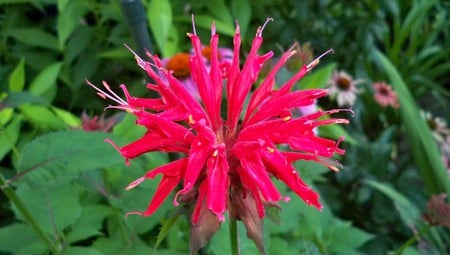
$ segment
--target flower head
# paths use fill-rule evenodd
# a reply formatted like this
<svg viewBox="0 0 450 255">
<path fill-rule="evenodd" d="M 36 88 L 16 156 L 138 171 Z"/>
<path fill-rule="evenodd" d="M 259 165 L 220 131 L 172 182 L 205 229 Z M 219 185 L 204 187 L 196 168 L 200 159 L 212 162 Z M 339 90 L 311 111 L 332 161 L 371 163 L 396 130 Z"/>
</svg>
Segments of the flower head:
<svg viewBox="0 0 450 255">
<path fill-rule="evenodd" d="M 446 227 L 450 229 L 450 205 L 446 201 L 446 193 L 436 195 L 432 195 L 426 206 L 426 209 L 423 217 L 429 224 L 434 225 L 438 225 Z"/>
<path fill-rule="evenodd" d="M 112 128 L 117 122 L 117 118 L 112 117 L 108 118 L 105 119 L 104 113 L 99 116 L 95 116 L 91 117 L 84 111 L 83 110 L 81 117 L 81 126 L 83 130 L 88 131 L 98 131 L 109 132 Z"/>
<path fill-rule="evenodd" d="M 450 130 L 447 125 L 446 121 L 443 118 L 435 116 L 434 117 L 432 113 L 420 110 L 421 117 L 424 118 L 432 133 L 433 137 L 438 143 L 442 143 L 445 142 L 445 137 L 450 137 Z"/>
<path fill-rule="evenodd" d="M 390 106 L 394 108 L 398 108 L 399 106 L 397 95 L 390 85 L 384 82 L 377 82 L 372 84 L 373 87 L 375 91 L 374 98 L 374 99 L 380 106 L 385 107 Z"/>
<path fill-rule="evenodd" d="M 110 141 L 127 161 L 150 151 L 176 152 L 182 154 L 181 158 L 151 170 L 130 184 L 126 189 L 132 189 L 147 179 L 162 175 L 160 183 L 147 209 L 131 213 L 146 216 L 153 214 L 172 191 L 177 190 L 172 204 L 176 206 L 182 203 L 196 203 L 192 214 L 191 247 L 193 253 L 206 243 L 224 220 L 227 210 L 230 217 L 243 221 L 249 234 L 262 251 L 262 220 L 265 215 L 265 206 L 275 205 L 280 201 L 287 201 L 271 181 L 271 176 L 281 180 L 309 205 L 322 209 L 319 197 L 301 178 L 292 163 L 299 160 L 313 160 L 337 172 L 340 164 L 330 158 L 336 154 L 344 154 L 344 150 L 338 147 L 343 138 L 336 141 L 319 137 L 313 132 L 316 127 L 336 123 L 348 123 L 347 119 L 328 117 L 342 110 L 319 111 L 296 117 L 291 114 L 296 108 L 313 105 L 318 98 L 328 95 L 328 89 L 292 90 L 296 82 L 314 68 L 324 54 L 296 72 L 293 77 L 278 88 L 274 86 L 276 74 L 295 52 L 292 48 L 286 51 L 254 92 L 250 93 L 263 65 L 274 54 L 270 52 L 260 55 L 258 51 L 263 41 L 262 33 L 266 23 L 256 31 L 249 54 L 241 67 L 239 57 L 241 39 L 238 25 L 234 37 L 234 48 L 231 62 L 225 66 L 220 64 L 218 46 L 219 37 L 213 24 L 210 44 L 211 54 L 209 65 L 205 61 L 200 40 L 196 33 L 188 34 L 193 46 L 193 53 L 189 60 L 191 77 L 199 92 L 199 99 L 195 98 L 174 75 L 175 70 L 167 70 L 158 57 L 147 53 L 153 63 L 147 62 L 135 55 L 138 65 L 147 72 L 154 83 L 147 85 L 148 89 L 159 92 L 160 98 L 138 98 L 130 95 L 124 84 L 120 86 L 125 95 L 125 99 L 119 98 L 104 81 L 105 91 L 93 86 L 100 96 L 115 101 L 118 105 L 109 107 L 125 110 L 137 116 L 137 124 L 145 127 L 147 131 L 140 139 L 124 146 L 118 146 Z M 227 101 L 227 112 L 222 116 L 223 98 Z M 181 189 L 176 189 L 181 183 Z"/>
<path fill-rule="evenodd" d="M 163 58 L 161 61 L 164 68 L 170 71 L 173 71 L 173 76 L 180 80 L 191 94 L 193 94 L 196 99 L 201 99 L 196 85 L 191 76 L 190 61 L 191 56 L 195 54 L 194 50 L 192 49 L 191 53 L 178 53 L 173 56 L 169 58 Z M 231 63 L 233 51 L 227 48 L 217 48 L 218 59 L 220 64 L 224 68 Z M 210 67 L 211 59 L 211 46 L 202 46 L 201 53 L 207 70 L 209 71 Z"/>
<path fill-rule="evenodd" d="M 357 85 L 364 81 L 360 79 L 354 80 L 346 71 L 335 71 L 329 81 L 329 83 L 336 94 L 337 100 L 337 104 L 340 106 L 353 106 L 356 100 L 356 96 L 359 92 L 355 85 Z"/>
</svg>

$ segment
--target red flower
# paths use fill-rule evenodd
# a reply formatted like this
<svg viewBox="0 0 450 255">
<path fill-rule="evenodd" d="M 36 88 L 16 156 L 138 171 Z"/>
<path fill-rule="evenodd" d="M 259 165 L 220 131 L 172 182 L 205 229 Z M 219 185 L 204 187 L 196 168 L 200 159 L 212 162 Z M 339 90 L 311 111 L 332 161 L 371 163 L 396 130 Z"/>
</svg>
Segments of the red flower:
<svg viewBox="0 0 450 255">
<path fill-rule="evenodd" d="M 337 172 L 339 164 L 330 158 L 335 154 L 345 154 L 338 146 L 343 137 L 337 141 L 319 137 L 314 132 L 315 127 L 335 123 L 348 123 L 347 119 L 323 118 L 341 110 L 319 111 L 295 118 L 290 112 L 300 107 L 313 105 L 318 98 L 328 95 L 329 90 L 317 89 L 290 91 L 298 81 L 317 65 L 321 56 L 308 65 L 304 65 L 292 78 L 278 88 L 274 87 L 276 74 L 289 58 L 296 53 L 292 48 L 284 54 L 254 92 L 250 92 L 265 61 L 272 57 L 272 52 L 260 55 L 258 51 L 263 41 L 262 33 L 267 22 L 257 31 L 247 58 L 241 69 L 239 57 L 241 40 L 238 25 L 234 38 L 234 51 L 232 63 L 219 64 L 218 49 L 219 36 L 212 25 L 210 69 L 208 70 L 202 56 L 202 45 L 196 32 L 189 34 L 195 54 L 189 59 L 191 75 L 199 91 L 200 101 L 196 99 L 170 71 L 165 69 L 157 56 L 147 53 L 153 63 L 147 62 L 135 55 L 138 64 L 155 83 L 146 86 L 160 94 L 160 98 L 137 98 L 130 95 L 125 86 L 121 86 L 127 100 L 120 99 L 105 82 L 106 92 L 89 83 L 104 98 L 110 98 L 120 105 L 111 107 L 125 110 L 137 116 L 137 124 L 146 127 L 147 131 L 142 138 L 120 148 L 110 141 L 127 161 L 150 151 L 176 152 L 182 154 L 181 158 L 152 170 L 129 185 L 126 189 L 131 189 L 148 179 L 162 174 L 162 179 L 146 211 L 132 213 L 147 216 L 152 215 L 180 182 L 182 189 L 178 190 L 173 202 L 176 206 L 182 202 L 196 201 L 192 217 L 193 225 L 191 247 L 194 251 L 205 244 L 225 218 L 224 213 L 229 210 L 230 217 L 242 220 L 246 226 L 250 237 L 254 239 L 260 249 L 262 249 L 262 219 L 265 214 L 265 207 L 289 198 L 283 197 L 272 182 L 271 177 L 280 179 L 308 204 L 321 209 L 318 194 L 302 181 L 292 163 L 298 160 L 313 160 Z M 226 117 L 221 115 L 223 92 L 227 101 Z M 249 96 L 248 105 L 244 103 Z"/>
</svg>

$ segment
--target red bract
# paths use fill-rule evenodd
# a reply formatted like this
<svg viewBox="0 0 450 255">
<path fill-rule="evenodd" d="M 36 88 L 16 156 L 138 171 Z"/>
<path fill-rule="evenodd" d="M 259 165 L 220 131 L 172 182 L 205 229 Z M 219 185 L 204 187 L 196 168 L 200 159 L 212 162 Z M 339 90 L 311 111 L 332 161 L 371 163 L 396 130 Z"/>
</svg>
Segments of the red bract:
<svg viewBox="0 0 450 255">
<path fill-rule="evenodd" d="M 284 54 L 254 92 L 250 93 L 265 62 L 273 56 L 272 52 L 260 55 L 258 51 L 263 41 L 262 34 L 266 22 L 257 32 L 247 57 L 241 67 L 239 58 L 241 39 L 238 25 L 234 37 L 234 55 L 231 63 L 220 63 L 218 53 L 219 36 L 212 25 L 210 69 L 202 58 L 202 45 L 196 33 L 188 34 L 193 46 L 194 52 L 190 59 L 190 70 L 200 96 L 200 101 L 188 92 L 181 82 L 173 76 L 173 72 L 164 68 L 157 56 L 147 54 L 153 63 L 147 62 L 135 55 L 138 64 L 154 82 L 147 85 L 148 89 L 158 93 L 160 98 L 137 98 L 130 95 L 125 86 L 121 85 L 126 101 L 114 94 L 105 82 L 106 92 L 92 85 L 103 98 L 109 98 L 117 102 L 119 106 L 111 106 L 128 111 L 137 117 L 137 123 L 148 130 L 142 138 L 120 148 L 110 141 L 127 161 L 148 152 L 157 151 L 181 153 L 181 158 L 152 170 L 129 185 L 126 189 L 131 189 L 148 179 L 162 174 L 162 179 L 146 211 L 132 213 L 147 216 L 151 215 L 180 183 L 182 188 L 175 193 L 174 205 L 194 201 L 195 207 L 192 216 L 193 229 L 191 246 L 194 251 L 204 245 L 225 218 L 224 213 L 229 210 L 230 217 L 242 220 L 246 226 L 250 236 L 262 251 L 261 221 L 265 214 L 265 205 L 276 205 L 277 201 L 289 199 L 283 197 L 272 182 L 271 177 L 280 179 L 308 204 L 321 209 L 319 197 L 299 176 L 292 164 L 298 160 L 313 160 L 337 171 L 339 164 L 330 158 L 335 154 L 343 154 L 344 150 L 338 148 L 339 142 L 317 136 L 314 131 L 315 127 L 336 123 L 349 123 L 346 119 L 328 117 L 341 110 L 321 111 L 297 117 L 290 113 L 299 107 L 313 105 L 318 98 L 328 95 L 329 91 L 325 89 L 291 91 L 295 84 L 319 62 L 319 57 L 310 64 L 303 66 L 289 81 L 275 88 L 275 76 L 288 59 L 296 53 L 292 48 Z M 223 98 L 227 101 L 226 116 L 222 116 Z M 248 106 L 244 103 L 249 96 Z M 211 225 L 213 230 L 204 228 Z"/>
</svg>

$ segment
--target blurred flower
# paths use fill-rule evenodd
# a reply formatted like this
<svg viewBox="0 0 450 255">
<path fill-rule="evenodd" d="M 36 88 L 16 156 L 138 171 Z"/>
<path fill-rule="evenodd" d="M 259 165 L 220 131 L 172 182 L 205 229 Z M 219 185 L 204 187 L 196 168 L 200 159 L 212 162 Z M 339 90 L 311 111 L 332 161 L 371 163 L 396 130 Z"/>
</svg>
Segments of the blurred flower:
<svg viewBox="0 0 450 255">
<path fill-rule="evenodd" d="M 381 107 L 385 107 L 390 106 L 394 108 L 399 108 L 399 104 L 396 92 L 394 91 L 390 85 L 384 82 L 377 82 L 372 84 L 373 87 L 375 91 L 374 98 L 374 99 Z"/>
<path fill-rule="evenodd" d="M 450 136 L 450 130 L 447 126 L 447 124 L 445 120 L 439 117 L 435 117 L 429 112 L 424 111 L 420 111 L 421 116 L 424 118 L 428 125 L 432 133 L 434 139 L 439 143 L 445 142 L 444 141 L 446 136 Z"/>
<path fill-rule="evenodd" d="M 361 79 L 354 80 L 347 72 L 343 71 L 335 71 L 330 79 L 329 84 L 332 85 L 333 92 L 336 94 L 337 100 L 337 104 L 340 106 L 353 106 L 356 99 L 356 94 L 359 92 L 355 85 L 357 85 L 364 81 Z"/>
<path fill-rule="evenodd" d="M 447 170 L 450 179 L 450 136 L 447 136 L 445 140 L 442 142 L 440 144 L 441 157 L 444 164 L 444 166 Z"/>
<path fill-rule="evenodd" d="M 196 98 L 199 99 L 200 97 L 197 86 L 192 79 L 191 75 L 190 60 L 194 52 L 189 53 L 180 53 L 176 54 L 170 58 L 166 58 L 161 60 L 162 64 L 165 68 L 165 69 L 173 71 L 173 76 L 180 80 L 191 94 Z M 227 48 L 218 48 L 218 57 L 221 67 L 226 69 L 230 62 L 231 63 L 233 51 Z M 201 52 L 204 60 L 208 71 L 210 70 L 211 48 L 208 46 L 203 46 Z"/>
<path fill-rule="evenodd" d="M 424 218 L 429 224 L 434 225 L 443 226 L 449 228 L 450 228 L 450 205 L 446 203 L 446 194 L 442 194 L 436 195 L 432 195 L 430 199 L 427 204 L 425 212 L 423 215 Z"/>
<path fill-rule="evenodd" d="M 113 126 L 117 123 L 117 119 L 114 117 L 106 118 L 106 120 L 103 113 L 99 116 L 95 116 L 91 117 L 84 111 L 83 110 L 81 117 L 81 126 L 83 130 L 88 131 L 96 131 L 109 132 Z"/>
<path fill-rule="evenodd" d="M 295 52 L 292 48 L 285 52 L 277 63 L 249 98 L 249 94 L 264 63 L 273 56 L 272 52 L 260 55 L 258 51 L 262 43 L 262 34 L 267 21 L 257 32 L 248 55 L 241 68 L 239 57 L 241 39 L 238 26 L 233 40 L 234 46 L 232 61 L 223 69 L 219 58 L 218 43 L 219 37 L 212 25 L 211 52 L 209 62 L 205 61 L 200 40 L 196 33 L 188 34 L 193 46 L 194 52 L 190 58 L 190 74 L 199 91 L 199 99 L 195 98 L 174 75 L 174 71 L 165 70 L 164 66 L 157 56 L 148 54 L 153 63 L 145 61 L 135 54 L 138 65 L 145 70 L 154 82 L 146 87 L 161 94 L 161 98 L 138 98 L 130 95 L 125 85 L 121 85 L 126 100 L 119 98 L 104 81 L 105 92 L 88 82 L 103 97 L 114 101 L 119 105 L 110 107 L 124 110 L 137 116 L 137 125 L 143 125 L 147 130 L 143 137 L 127 145 L 120 147 L 109 141 L 127 161 L 151 151 L 176 152 L 182 154 L 181 158 L 156 168 L 129 184 L 127 190 L 134 188 L 147 179 L 163 175 L 147 210 L 128 213 L 151 216 L 171 192 L 181 185 L 181 190 L 177 191 L 173 202 L 176 207 L 181 203 L 196 203 L 192 215 L 191 242 L 191 252 L 194 253 L 208 242 L 224 220 L 227 210 L 230 217 L 242 221 L 246 227 L 248 236 L 254 240 L 259 249 L 263 252 L 262 221 L 265 215 L 265 206 L 276 206 L 279 201 L 289 201 L 288 197 L 283 197 L 271 181 L 272 176 L 282 181 L 309 205 L 322 209 L 318 195 L 301 179 L 292 163 L 298 160 L 316 161 L 337 172 L 340 164 L 330 158 L 336 154 L 344 154 L 344 150 L 338 147 L 343 137 L 336 141 L 316 136 L 313 131 L 315 127 L 336 123 L 348 123 L 348 119 L 334 118 L 329 116 L 343 110 L 317 111 L 307 115 L 296 117 L 291 114 L 297 108 L 313 105 L 318 98 L 328 95 L 328 89 L 314 89 L 298 91 L 291 91 L 297 81 L 314 68 L 324 54 L 299 70 L 278 89 L 274 88 L 276 74 Z M 225 94 L 227 112 L 221 116 L 223 90 Z"/>
<path fill-rule="evenodd" d="M 293 49 L 297 52 L 287 61 L 286 68 L 290 71 L 295 71 L 299 69 L 304 65 L 308 64 L 309 63 L 313 60 L 313 52 L 308 41 L 301 46 L 298 44 L 294 45 Z"/>
</svg>

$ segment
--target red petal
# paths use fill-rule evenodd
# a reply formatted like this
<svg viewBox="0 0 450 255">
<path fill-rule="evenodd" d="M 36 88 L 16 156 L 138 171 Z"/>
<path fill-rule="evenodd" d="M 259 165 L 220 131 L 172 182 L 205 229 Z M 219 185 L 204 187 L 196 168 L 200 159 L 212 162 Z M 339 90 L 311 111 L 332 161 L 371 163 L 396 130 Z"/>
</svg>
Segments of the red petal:
<svg viewBox="0 0 450 255">
<path fill-rule="evenodd" d="M 224 150 L 224 145 L 220 149 L 215 151 L 212 157 L 208 160 L 207 169 L 207 175 L 208 189 L 207 198 L 206 202 L 209 209 L 218 217 L 219 221 L 224 221 L 225 219 L 223 214 L 226 210 L 226 203 L 228 195 L 229 179 L 228 175 L 229 167 Z"/>
<path fill-rule="evenodd" d="M 241 164 L 243 171 L 239 172 L 239 176 L 243 179 L 250 179 L 256 183 L 261 193 L 265 200 L 270 201 L 278 201 L 281 199 L 281 195 L 273 184 L 268 174 L 264 165 L 259 156 L 249 159 L 244 157 L 240 159 Z M 236 168 L 240 170 L 241 168 Z"/>
<path fill-rule="evenodd" d="M 322 207 L 318 199 L 320 197 L 313 190 L 304 183 L 298 175 L 296 170 L 292 166 L 286 159 L 275 147 L 271 147 L 270 151 L 266 150 L 262 150 L 261 154 L 262 154 L 264 161 L 268 167 L 268 170 L 288 186 L 309 205 L 313 205 L 320 210 Z"/>
</svg>

